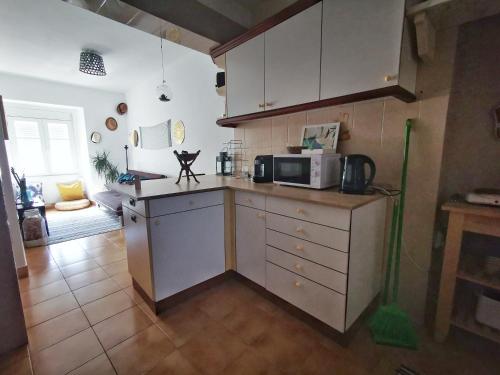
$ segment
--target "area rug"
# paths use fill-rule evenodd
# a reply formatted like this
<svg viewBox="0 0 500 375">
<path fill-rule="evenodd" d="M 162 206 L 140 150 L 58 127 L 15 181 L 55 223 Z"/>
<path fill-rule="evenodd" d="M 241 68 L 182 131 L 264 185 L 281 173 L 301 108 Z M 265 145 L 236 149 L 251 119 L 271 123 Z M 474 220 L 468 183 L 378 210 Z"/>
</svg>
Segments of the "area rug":
<svg viewBox="0 0 500 375">
<path fill-rule="evenodd" d="M 122 229 L 121 219 L 111 212 L 94 206 L 88 208 L 80 210 L 64 212 L 59 212 L 53 213 L 47 212 L 47 218 L 50 234 L 47 241 L 47 245 L 95 235 L 115 230 Z"/>
</svg>

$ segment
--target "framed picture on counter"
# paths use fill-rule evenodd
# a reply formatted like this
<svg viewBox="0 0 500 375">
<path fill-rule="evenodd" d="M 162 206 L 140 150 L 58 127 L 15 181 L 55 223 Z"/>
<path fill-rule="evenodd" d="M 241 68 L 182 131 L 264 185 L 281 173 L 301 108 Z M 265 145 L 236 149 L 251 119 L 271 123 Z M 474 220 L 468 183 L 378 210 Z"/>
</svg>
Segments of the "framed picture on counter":
<svg viewBox="0 0 500 375">
<path fill-rule="evenodd" d="M 340 130 L 340 121 L 335 123 L 331 123 L 316 125 L 312 125 L 304 126 L 302 136 L 302 146 L 306 147 L 309 150 L 327 150 L 332 152 L 336 151 L 338 141 L 338 137 Z"/>
</svg>

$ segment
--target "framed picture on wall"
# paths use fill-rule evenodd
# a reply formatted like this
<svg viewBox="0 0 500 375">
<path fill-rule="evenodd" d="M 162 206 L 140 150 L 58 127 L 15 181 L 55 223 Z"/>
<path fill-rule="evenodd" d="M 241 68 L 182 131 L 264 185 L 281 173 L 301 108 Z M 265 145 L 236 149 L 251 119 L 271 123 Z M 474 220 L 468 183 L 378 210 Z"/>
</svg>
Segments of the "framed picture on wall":
<svg viewBox="0 0 500 375">
<path fill-rule="evenodd" d="M 312 125 L 304 126 L 302 136 L 302 146 L 307 148 L 303 151 L 312 150 L 327 150 L 331 152 L 335 152 L 337 147 L 338 140 L 338 136 L 340 131 L 340 121 L 335 123 L 331 123 L 316 125 Z"/>
</svg>

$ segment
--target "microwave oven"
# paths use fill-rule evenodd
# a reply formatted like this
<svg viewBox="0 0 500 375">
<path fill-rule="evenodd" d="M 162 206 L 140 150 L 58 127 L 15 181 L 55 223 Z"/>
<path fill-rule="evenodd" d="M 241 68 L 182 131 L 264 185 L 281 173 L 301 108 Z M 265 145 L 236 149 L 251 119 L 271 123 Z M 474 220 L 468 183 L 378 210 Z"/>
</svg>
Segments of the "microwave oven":
<svg viewBox="0 0 500 375">
<path fill-rule="evenodd" d="M 286 154 L 284 155 L 275 155 L 273 159 L 273 169 L 274 173 L 273 180 L 275 184 L 303 187 L 317 189 L 325 189 L 339 184 L 340 174 L 340 154 Z"/>
</svg>

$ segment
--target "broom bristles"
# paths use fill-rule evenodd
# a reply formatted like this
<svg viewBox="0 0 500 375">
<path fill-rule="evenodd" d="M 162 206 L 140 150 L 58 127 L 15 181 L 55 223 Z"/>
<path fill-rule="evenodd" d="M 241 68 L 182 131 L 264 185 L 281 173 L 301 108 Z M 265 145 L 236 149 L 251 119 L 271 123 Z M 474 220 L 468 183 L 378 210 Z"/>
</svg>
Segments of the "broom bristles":
<svg viewBox="0 0 500 375">
<path fill-rule="evenodd" d="M 391 305 L 381 306 L 372 317 L 369 324 L 373 337 L 376 343 L 413 349 L 417 349 L 417 336 L 409 316 L 396 305 L 392 303 Z"/>
</svg>

